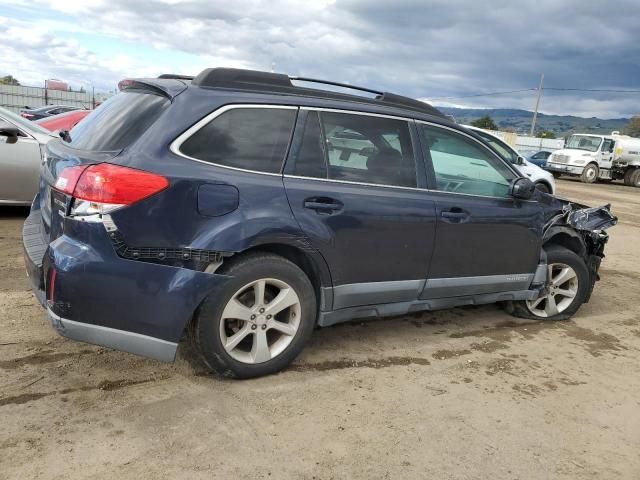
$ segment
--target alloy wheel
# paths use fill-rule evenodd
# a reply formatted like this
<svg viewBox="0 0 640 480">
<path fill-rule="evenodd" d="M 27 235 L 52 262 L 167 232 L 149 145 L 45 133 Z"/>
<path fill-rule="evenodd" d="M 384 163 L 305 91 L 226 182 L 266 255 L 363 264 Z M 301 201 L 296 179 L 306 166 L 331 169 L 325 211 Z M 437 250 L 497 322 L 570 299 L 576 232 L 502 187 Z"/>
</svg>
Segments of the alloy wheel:
<svg viewBox="0 0 640 480">
<path fill-rule="evenodd" d="M 239 289 L 230 299 L 224 309 L 220 323 L 220 338 L 225 351 L 234 359 L 242 363 L 253 364 L 266 362 L 276 357 L 286 349 L 295 336 L 300 325 L 301 304 L 298 295 L 293 288 L 283 281 L 271 278 L 264 278 L 252 282 Z"/>
<path fill-rule="evenodd" d="M 535 300 L 526 301 L 527 307 L 531 313 L 539 317 L 548 318 L 559 314 L 566 310 L 572 303 L 578 292 L 578 278 L 577 274 L 573 268 L 563 263 L 555 263 L 548 266 L 548 270 L 549 286 L 547 295 L 541 297 Z"/>
</svg>

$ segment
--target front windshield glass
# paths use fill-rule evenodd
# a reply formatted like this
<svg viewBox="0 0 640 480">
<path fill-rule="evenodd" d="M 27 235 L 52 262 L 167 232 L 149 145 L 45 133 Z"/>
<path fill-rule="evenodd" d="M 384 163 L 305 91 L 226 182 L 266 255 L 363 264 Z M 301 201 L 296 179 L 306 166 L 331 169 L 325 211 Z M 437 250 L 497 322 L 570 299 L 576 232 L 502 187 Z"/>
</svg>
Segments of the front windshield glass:
<svg viewBox="0 0 640 480">
<path fill-rule="evenodd" d="M 603 138 L 598 137 L 581 135 L 573 135 L 569 137 L 565 148 L 584 150 L 592 152 L 596 152 L 599 148 Z"/>
<path fill-rule="evenodd" d="M 35 133 L 51 135 L 51 132 L 29 120 L 26 119 L 6 109 L 0 107 L 0 118 L 1 118 L 15 125 L 19 128 L 29 133 L 35 132 Z"/>
</svg>

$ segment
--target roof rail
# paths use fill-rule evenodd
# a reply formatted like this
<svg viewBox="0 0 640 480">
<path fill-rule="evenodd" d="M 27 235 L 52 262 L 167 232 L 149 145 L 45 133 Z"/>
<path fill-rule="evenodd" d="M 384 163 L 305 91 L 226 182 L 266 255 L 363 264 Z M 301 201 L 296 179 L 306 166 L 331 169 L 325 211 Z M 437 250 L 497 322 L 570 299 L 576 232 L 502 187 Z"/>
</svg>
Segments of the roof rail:
<svg viewBox="0 0 640 480">
<path fill-rule="evenodd" d="M 192 80 L 195 78 L 192 76 L 176 74 L 162 74 L 157 77 L 159 79 L 167 79 L 188 80 Z"/>
<path fill-rule="evenodd" d="M 394 107 L 408 109 L 435 116 L 446 118 L 444 114 L 431 105 L 415 99 L 395 94 L 347 84 L 304 77 L 290 77 L 284 74 L 251 70 L 227 68 L 209 68 L 204 70 L 192 80 L 192 85 L 206 87 L 265 89 L 274 92 L 280 92 L 290 94 L 303 94 L 312 92 L 316 95 L 321 91 L 323 96 L 342 95 L 338 93 L 295 86 L 292 81 L 316 83 L 335 86 L 374 94 L 375 98 L 361 97 L 360 101 L 364 101 Z M 350 98 L 348 94 L 340 98 Z"/>
<path fill-rule="evenodd" d="M 340 83 L 331 81 L 322 80 L 305 77 L 289 77 L 290 80 L 297 81 L 325 84 L 350 89 L 361 91 L 381 96 L 383 92 L 378 91 L 363 87 L 354 86 L 349 84 Z"/>
</svg>

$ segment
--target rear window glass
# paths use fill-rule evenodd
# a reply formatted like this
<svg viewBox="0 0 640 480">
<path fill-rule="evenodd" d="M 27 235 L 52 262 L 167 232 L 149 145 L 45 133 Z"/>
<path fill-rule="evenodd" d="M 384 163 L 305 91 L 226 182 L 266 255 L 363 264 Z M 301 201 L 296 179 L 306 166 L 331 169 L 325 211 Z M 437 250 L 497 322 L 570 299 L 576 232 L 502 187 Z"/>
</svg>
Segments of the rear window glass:
<svg viewBox="0 0 640 480">
<path fill-rule="evenodd" d="M 128 146 L 138 138 L 154 123 L 170 102 L 167 98 L 156 94 L 126 91 L 122 92 L 106 101 L 82 122 L 78 123 L 70 132 L 70 146 L 78 149 L 96 151 L 111 151 L 120 150 Z"/>
<path fill-rule="evenodd" d="M 183 154 L 193 158 L 221 165 L 263 172 L 276 173 L 280 171 L 290 139 L 296 115 L 296 109 L 274 108 L 236 108 L 223 113 L 192 135 L 181 145 L 180 150 Z"/>
</svg>

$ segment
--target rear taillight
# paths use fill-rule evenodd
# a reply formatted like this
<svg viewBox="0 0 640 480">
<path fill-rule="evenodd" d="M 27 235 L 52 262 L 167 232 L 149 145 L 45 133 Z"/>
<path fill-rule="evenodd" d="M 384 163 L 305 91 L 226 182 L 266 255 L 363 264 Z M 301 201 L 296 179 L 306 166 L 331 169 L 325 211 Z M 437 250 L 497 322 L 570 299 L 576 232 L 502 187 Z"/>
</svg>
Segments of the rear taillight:
<svg viewBox="0 0 640 480">
<path fill-rule="evenodd" d="M 49 290 L 49 301 L 52 305 L 53 304 L 55 300 L 55 286 L 57 274 L 57 270 L 53 267 L 50 275 Z"/>
<path fill-rule="evenodd" d="M 169 184 L 168 180 L 163 176 L 127 167 L 105 163 L 95 165 L 70 167 L 63 170 L 56 181 L 55 188 L 74 197 L 74 203 L 71 213 L 73 215 L 81 215 L 104 214 L 126 205 L 130 205 L 157 193 L 167 188 Z"/>
<path fill-rule="evenodd" d="M 74 190 L 79 179 L 82 174 L 88 167 L 86 164 L 81 166 L 77 166 L 65 168 L 59 175 L 54 186 L 54 188 L 65 193 L 69 195 L 73 195 Z"/>
<path fill-rule="evenodd" d="M 29 119 L 35 116 L 32 114 L 24 113 L 20 113 L 21 117 L 28 119 Z"/>
</svg>

